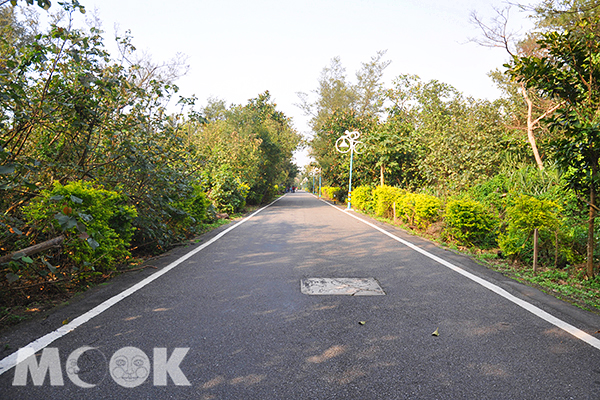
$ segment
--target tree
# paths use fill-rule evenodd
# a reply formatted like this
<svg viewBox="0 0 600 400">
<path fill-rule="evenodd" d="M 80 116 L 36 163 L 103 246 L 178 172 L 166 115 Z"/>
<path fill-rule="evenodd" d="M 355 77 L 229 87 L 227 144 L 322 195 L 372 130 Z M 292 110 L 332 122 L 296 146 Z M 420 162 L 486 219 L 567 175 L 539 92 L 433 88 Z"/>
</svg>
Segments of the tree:
<svg viewBox="0 0 600 400">
<path fill-rule="evenodd" d="M 377 129 L 378 118 L 368 115 L 359 115 L 353 110 L 334 110 L 317 131 L 310 143 L 311 149 L 311 155 L 322 169 L 322 175 L 330 185 L 348 188 L 350 157 L 339 153 L 335 148 L 335 142 L 346 131 L 357 131 L 361 133 L 360 141 L 368 142 L 371 134 Z M 377 179 L 378 171 L 375 167 L 375 159 L 366 154 L 354 158 L 353 169 L 353 181 L 357 185 L 370 183 Z"/>
<path fill-rule="evenodd" d="M 417 108 L 414 115 L 415 132 L 414 140 L 422 145 L 424 150 L 418 161 L 421 173 L 428 184 L 446 190 L 453 190 L 467 187 L 482 179 L 495 175 L 501 166 L 504 150 L 509 148 L 510 139 L 505 132 L 501 103 L 466 98 L 454 87 L 435 80 L 419 84 L 413 89 Z"/>
<path fill-rule="evenodd" d="M 319 79 L 318 87 L 314 92 L 317 96 L 317 100 L 311 103 L 306 93 L 297 93 L 301 101 L 299 105 L 306 115 L 311 117 L 310 124 L 313 131 L 317 131 L 335 110 L 348 110 L 353 109 L 356 101 L 356 93 L 352 85 L 347 81 L 346 72 L 341 62 L 340 57 L 334 57 L 331 61 L 330 66 L 324 68 Z"/>
<path fill-rule="evenodd" d="M 385 95 L 388 105 L 385 109 L 386 118 L 370 136 L 367 141 L 367 154 L 374 158 L 376 165 L 379 169 L 379 185 L 384 185 L 386 179 L 394 184 L 414 189 L 422 185 L 423 180 L 418 168 L 419 160 L 424 154 L 424 148 L 415 136 L 416 122 L 416 94 L 420 85 L 420 79 L 415 75 L 400 75 L 393 82 L 393 87 L 385 91 Z"/>
<path fill-rule="evenodd" d="M 549 31 L 559 29 L 571 29 L 576 28 L 583 18 L 596 18 L 600 16 L 600 0 L 544 0 L 534 6 L 519 6 L 522 8 L 533 13 L 536 20 L 537 27 L 543 31 Z"/>
<path fill-rule="evenodd" d="M 50 9 L 51 5 L 52 4 L 50 0 L 24 0 L 27 5 L 33 5 L 35 1 L 38 6 L 46 10 Z M 18 5 L 18 0 L 0 0 L 0 7 L 6 4 L 10 3 L 13 7 Z M 78 8 L 81 13 L 85 13 L 85 9 L 83 5 L 79 4 L 78 0 L 71 0 L 74 7 Z"/>
<path fill-rule="evenodd" d="M 364 115 L 368 114 L 375 115 L 379 114 L 382 110 L 385 92 L 382 80 L 384 71 L 392 62 L 383 60 L 387 51 L 378 51 L 376 55 L 372 57 L 370 62 L 362 63 L 362 67 L 356 74 L 357 82 L 355 90 L 357 94 L 356 107 L 356 111 L 360 114 Z"/>
<path fill-rule="evenodd" d="M 410 187 L 415 188 L 421 181 L 417 167 L 418 154 L 422 150 L 419 145 L 411 140 L 414 134 L 414 126 L 406 119 L 398 115 L 390 115 L 384 123 L 379 124 L 377 128 L 370 134 L 366 143 L 366 154 L 375 160 L 375 165 L 379 170 L 380 174 L 379 178 L 379 182 L 382 187 L 385 183 L 386 179 L 394 184 L 409 188 Z"/>
<path fill-rule="evenodd" d="M 561 105 L 549 120 L 551 129 L 561 132 L 565 137 L 555 142 L 556 160 L 564 171 L 566 180 L 571 188 L 580 195 L 586 192 L 588 205 L 587 276 L 594 277 L 594 226 L 597 208 L 597 195 L 600 183 L 599 161 L 600 157 L 600 81 L 600 23 L 598 19 L 585 18 L 571 29 L 563 32 L 551 31 L 544 33 L 539 41 L 541 48 L 545 50 L 545 56 L 514 57 L 513 64 L 507 71 L 513 77 L 526 85 L 558 100 Z"/>
<path fill-rule="evenodd" d="M 345 112 L 351 110 L 360 115 L 375 115 L 381 112 L 384 99 L 384 94 L 382 79 L 384 71 L 391 62 L 382 60 L 387 51 L 378 51 L 376 55 L 371 58 L 370 62 L 362 63 L 361 68 L 356 74 L 357 83 L 348 82 L 346 75 L 346 71 L 341 62 L 340 57 L 333 57 L 330 66 L 324 68 L 319 79 L 318 88 L 312 92 L 318 97 L 315 101 L 310 102 L 307 93 L 297 93 L 301 101 L 299 105 L 306 115 L 311 117 L 310 124 L 314 132 L 319 130 L 334 111 Z"/>
<path fill-rule="evenodd" d="M 275 185 L 292 179 L 298 171 L 291 166 L 292 153 L 300 143 L 300 137 L 292 127 L 289 119 L 281 112 L 277 110 L 268 91 L 252 99 L 245 105 L 233 105 L 228 108 L 223 100 L 211 99 L 203 111 L 205 118 L 204 122 L 189 122 L 186 127 L 190 141 L 194 143 L 198 150 L 197 156 L 208 179 L 207 184 L 209 188 L 213 185 L 213 178 L 219 174 L 223 168 L 227 169 L 244 184 L 249 185 L 248 199 L 250 203 L 261 203 L 273 196 Z"/>
<path fill-rule="evenodd" d="M 534 55 L 540 51 L 536 43 L 536 34 L 529 34 L 524 40 L 518 40 L 515 33 L 510 31 L 508 27 L 510 7 L 503 9 L 496 9 L 496 17 L 492 19 L 492 24 L 486 24 L 474 11 L 471 15 L 471 21 L 481 30 L 483 37 L 471 40 L 483 46 L 503 48 L 513 58 L 515 54 L 526 55 Z M 539 169 L 543 171 L 544 167 L 542 158 L 538 149 L 538 144 L 535 131 L 539 129 L 541 121 L 552 113 L 560 106 L 550 99 L 543 98 L 533 91 L 528 90 L 524 81 L 521 81 L 518 87 L 518 92 L 522 97 L 526 104 L 526 133 L 534 158 Z M 520 119 L 520 110 L 514 110 L 516 120 Z M 505 92 L 510 94 L 511 88 L 504 84 Z"/>
<path fill-rule="evenodd" d="M 313 102 L 309 102 L 307 93 L 298 93 L 301 100 L 300 106 L 306 114 L 312 116 L 310 124 L 315 135 L 311 143 L 313 156 L 323 168 L 323 173 L 332 184 L 345 186 L 348 179 L 348 166 L 340 161 L 340 154 L 336 153 L 334 146 L 335 140 L 347 130 L 358 130 L 362 134 L 361 141 L 366 140 L 378 131 L 379 118 L 382 114 L 386 93 L 382 80 L 384 71 L 391 62 L 383 59 L 387 51 L 378 51 L 369 62 L 363 63 L 356 73 L 356 83 L 349 82 L 339 57 L 332 58 L 331 65 L 323 69 L 319 82 L 319 86 L 314 92 L 318 98 Z M 386 154 L 377 155 L 372 151 L 364 155 L 355 165 L 353 173 L 357 180 L 366 182 L 377 176 L 381 176 L 386 162 L 391 161 L 388 153 L 391 148 L 373 147 L 373 150 L 379 149 Z"/>
<path fill-rule="evenodd" d="M 191 164 L 191 151 L 182 134 L 180 116 L 167 116 L 165 106 L 178 89 L 161 72 L 161 65 L 155 68 L 148 62 L 139 64 L 119 63 L 113 59 L 104 47 L 101 31 L 93 27 L 88 31 L 74 29 L 72 21 L 78 5 L 64 3 L 64 19 L 51 24 L 48 32 L 37 35 L 28 34 L 18 47 L 2 41 L 0 46 L 3 67 L 0 76 L 0 164 L 0 208 L 7 211 L 3 214 L 3 232 L 7 226 L 26 229 L 19 210 L 44 189 L 51 187 L 55 180 L 63 184 L 79 180 L 90 181 L 119 190 L 140 212 L 136 221 L 135 245 L 153 245 L 147 248 L 163 248 L 191 233 L 178 223 L 186 214 L 178 205 L 194 192 L 193 187 L 201 180 L 197 164 Z M 35 235 L 16 237 L 0 232 L 0 242 L 12 245 L 20 241 L 35 240 Z M 128 51 L 133 49 L 128 38 L 122 38 L 121 45 Z"/>
</svg>

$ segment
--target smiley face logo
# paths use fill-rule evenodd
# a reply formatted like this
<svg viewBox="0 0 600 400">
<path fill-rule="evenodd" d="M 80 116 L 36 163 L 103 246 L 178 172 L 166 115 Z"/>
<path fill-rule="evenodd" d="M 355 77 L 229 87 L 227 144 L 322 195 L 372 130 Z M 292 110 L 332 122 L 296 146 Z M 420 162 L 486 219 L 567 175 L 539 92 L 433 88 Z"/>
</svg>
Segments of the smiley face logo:
<svg viewBox="0 0 600 400">
<path fill-rule="evenodd" d="M 115 382 L 124 387 L 132 388 L 140 385 L 146 380 L 149 375 L 150 369 L 150 361 L 146 354 L 141 350 L 135 347 L 124 347 L 113 354 L 109 364 L 110 373 Z"/>
</svg>

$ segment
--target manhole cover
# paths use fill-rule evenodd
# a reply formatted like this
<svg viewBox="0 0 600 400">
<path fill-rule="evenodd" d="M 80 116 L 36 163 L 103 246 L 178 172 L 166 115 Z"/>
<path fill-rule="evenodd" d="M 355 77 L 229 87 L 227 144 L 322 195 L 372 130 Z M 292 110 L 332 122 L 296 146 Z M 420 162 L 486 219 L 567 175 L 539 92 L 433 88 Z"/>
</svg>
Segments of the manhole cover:
<svg viewBox="0 0 600 400">
<path fill-rule="evenodd" d="M 362 296 L 385 295 L 385 293 L 378 283 L 374 278 L 308 278 L 301 280 L 301 292 L 310 295 L 343 295 Z"/>
</svg>

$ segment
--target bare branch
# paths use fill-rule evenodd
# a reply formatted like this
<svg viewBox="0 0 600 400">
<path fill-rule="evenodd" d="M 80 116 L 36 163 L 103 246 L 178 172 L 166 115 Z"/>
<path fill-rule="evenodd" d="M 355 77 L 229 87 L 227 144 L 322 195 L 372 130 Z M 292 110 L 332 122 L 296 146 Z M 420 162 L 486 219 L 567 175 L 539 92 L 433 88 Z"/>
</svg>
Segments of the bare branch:
<svg viewBox="0 0 600 400">
<path fill-rule="evenodd" d="M 483 37 L 481 38 L 472 38 L 469 40 L 484 47 L 503 48 L 513 57 L 514 53 L 511 49 L 511 45 L 514 45 L 516 33 L 510 32 L 508 28 L 509 15 L 510 7 L 503 9 L 494 8 L 497 17 L 492 18 L 490 25 L 486 24 L 480 16 L 474 11 L 471 12 L 470 17 L 470 21 L 481 30 Z"/>
</svg>

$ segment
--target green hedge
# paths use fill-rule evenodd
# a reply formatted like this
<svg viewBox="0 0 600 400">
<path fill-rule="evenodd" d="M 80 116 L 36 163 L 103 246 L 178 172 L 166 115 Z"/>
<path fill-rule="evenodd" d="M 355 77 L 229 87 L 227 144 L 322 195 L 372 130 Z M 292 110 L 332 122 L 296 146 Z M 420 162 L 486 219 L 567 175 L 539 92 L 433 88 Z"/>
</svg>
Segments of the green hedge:
<svg viewBox="0 0 600 400">
<path fill-rule="evenodd" d="M 470 246 L 491 247 L 495 245 L 498 220 L 479 202 L 468 198 L 452 199 L 447 203 L 444 218 L 446 226 L 446 233 L 452 238 L 461 244 Z"/>
<path fill-rule="evenodd" d="M 382 217 L 389 218 L 393 217 L 393 211 L 394 203 L 398 203 L 400 197 L 406 193 L 403 189 L 385 185 L 379 186 L 372 190 L 372 194 L 374 206 L 374 211 L 376 215 Z"/>
<path fill-rule="evenodd" d="M 421 228 L 424 229 L 432 223 L 437 221 L 439 217 L 442 205 L 441 200 L 434 196 L 423 194 L 414 194 L 414 206 L 415 224 Z"/>
<path fill-rule="evenodd" d="M 341 187 L 336 187 L 322 186 L 321 190 L 323 195 L 326 199 L 338 201 L 342 202 L 343 201 L 345 196 L 343 196 Z"/>
<path fill-rule="evenodd" d="M 63 185 L 56 182 L 52 190 L 45 190 L 24 209 L 30 226 L 49 237 L 54 237 L 62 233 L 66 236 L 63 245 L 62 260 L 56 260 L 55 264 L 65 264 L 76 271 L 93 275 L 113 270 L 122 262 L 130 256 L 129 245 L 134 232 L 133 221 L 137 214 L 135 207 L 127 205 L 125 196 L 116 192 L 107 190 L 101 186 L 79 181 Z"/>
<path fill-rule="evenodd" d="M 374 190 L 370 187 L 366 186 L 360 186 L 352 191 L 352 206 L 358 209 L 370 212 L 374 210 L 374 201 L 372 191 Z"/>
<path fill-rule="evenodd" d="M 432 223 L 438 220 L 442 205 L 441 201 L 436 197 L 424 194 L 407 193 L 404 189 L 383 185 L 385 186 L 379 186 L 372 190 L 372 198 L 373 210 L 377 216 L 388 218 L 394 217 L 394 203 L 396 210 L 396 217 L 411 225 L 414 225 L 423 229 Z"/>
</svg>

